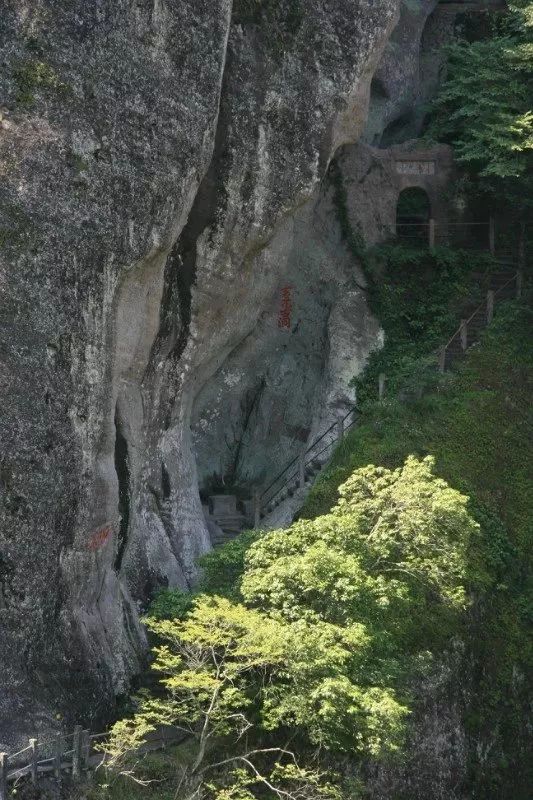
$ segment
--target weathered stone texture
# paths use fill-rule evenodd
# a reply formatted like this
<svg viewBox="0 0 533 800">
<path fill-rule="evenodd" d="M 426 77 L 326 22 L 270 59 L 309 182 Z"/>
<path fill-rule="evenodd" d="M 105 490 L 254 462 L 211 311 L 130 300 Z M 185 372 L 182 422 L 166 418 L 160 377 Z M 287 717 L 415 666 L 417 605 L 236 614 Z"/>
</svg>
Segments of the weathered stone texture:
<svg viewBox="0 0 533 800">
<path fill-rule="evenodd" d="M 177 2 L 171 4 L 59 2 L 6 4 L 1 20 L 3 125 L 0 147 L 2 228 L 1 273 L 2 308 L 1 437 L 2 489 L 0 550 L 12 569 L 1 603 L 3 681 L 0 708 L 2 740 L 49 722 L 52 711 L 78 716 L 84 707 L 97 717 L 105 710 L 103 704 L 139 663 L 143 638 L 126 584 L 113 568 L 118 522 L 117 480 L 114 463 L 115 403 L 123 382 L 134 381 L 145 368 L 159 324 L 159 301 L 162 290 L 162 265 L 185 220 L 212 151 L 230 15 L 228 0 Z M 97 537 L 108 525 L 110 534 Z"/>
<path fill-rule="evenodd" d="M 142 661 L 144 644 L 136 606 L 158 582 L 186 585 L 195 577 L 194 557 L 210 545 L 198 492 L 189 421 L 195 399 L 231 353 L 250 336 L 274 301 L 294 239 L 291 218 L 311 198 L 335 148 L 358 137 L 366 119 L 370 80 L 397 17 L 399 0 L 308 0 L 299 24 L 281 44 L 261 26 L 231 23 L 231 0 L 5 0 L 1 14 L 0 247 L 1 336 L 0 351 L 0 506 L 1 634 L 0 745 L 52 724 L 58 714 L 65 724 L 81 720 L 93 726 Z"/>
</svg>

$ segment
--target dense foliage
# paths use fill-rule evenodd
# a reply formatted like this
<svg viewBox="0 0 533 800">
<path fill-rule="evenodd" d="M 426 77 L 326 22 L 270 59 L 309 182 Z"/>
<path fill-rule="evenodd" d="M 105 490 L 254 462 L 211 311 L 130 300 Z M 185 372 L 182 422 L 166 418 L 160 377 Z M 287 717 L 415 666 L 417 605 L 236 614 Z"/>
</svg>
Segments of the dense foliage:
<svg viewBox="0 0 533 800">
<path fill-rule="evenodd" d="M 383 327 L 385 338 L 384 347 L 372 353 L 364 372 L 356 381 L 358 404 L 362 407 L 376 399 L 378 388 L 378 374 L 386 374 L 389 394 L 420 392 L 435 380 L 436 349 L 455 331 L 465 305 L 481 302 L 490 274 L 497 268 L 490 254 L 475 253 L 444 247 L 430 249 L 399 243 L 377 246 L 366 253 L 367 272 L 370 277 L 370 305 Z"/>
<path fill-rule="evenodd" d="M 402 463 L 407 454 L 434 455 L 438 474 L 470 497 L 470 512 L 480 525 L 480 537 L 468 557 L 470 571 L 476 575 L 476 587 L 466 582 L 477 600 L 466 618 L 467 629 L 455 629 L 467 645 L 464 655 L 464 674 L 470 676 L 470 696 L 465 700 L 464 717 L 470 741 L 470 775 L 467 790 L 473 798 L 501 797 L 505 800 L 527 800 L 533 780 L 531 761 L 526 755 L 533 745 L 527 721 L 530 698 L 533 691 L 533 640 L 531 634 L 533 619 L 533 471 L 533 314 L 528 306 L 512 306 L 499 311 L 492 327 L 486 331 L 481 346 L 471 350 L 463 367 L 455 374 L 445 376 L 428 394 L 367 405 L 359 428 L 340 447 L 326 473 L 318 480 L 301 515 L 311 519 L 325 512 L 335 500 L 337 489 L 355 469 L 372 462 L 391 469 Z"/>
<path fill-rule="evenodd" d="M 533 165 L 533 3 L 529 0 L 516 0 L 510 4 L 509 13 L 494 17 L 490 35 L 475 41 L 459 40 L 450 47 L 447 77 L 436 99 L 428 134 L 438 141 L 448 141 L 453 145 L 456 159 L 502 202 L 502 191 L 524 206 L 531 203 L 531 176 Z M 529 192 L 523 192 L 524 182 L 529 186 Z"/>
<path fill-rule="evenodd" d="M 241 602 L 206 593 L 196 597 L 191 609 L 172 619 L 148 618 L 147 625 L 161 643 L 154 650 L 153 670 L 161 674 L 165 695 L 143 697 L 134 716 L 115 724 L 111 744 L 115 766 L 128 770 L 127 759 L 157 725 L 174 725 L 195 742 L 189 761 L 181 765 L 177 779 L 180 797 L 252 800 L 257 797 L 324 798 L 356 797 L 356 784 L 333 772 L 343 758 L 350 759 L 352 774 L 360 757 L 389 758 L 400 752 L 409 708 L 411 681 L 433 669 L 433 654 L 441 647 L 467 603 L 464 586 L 467 579 L 467 554 L 480 529 L 467 510 L 468 499 L 433 474 L 433 460 L 409 458 L 396 470 L 368 466 L 354 472 L 339 490 L 340 498 L 329 514 L 263 535 L 248 547 L 240 588 Z"/>
</svg>

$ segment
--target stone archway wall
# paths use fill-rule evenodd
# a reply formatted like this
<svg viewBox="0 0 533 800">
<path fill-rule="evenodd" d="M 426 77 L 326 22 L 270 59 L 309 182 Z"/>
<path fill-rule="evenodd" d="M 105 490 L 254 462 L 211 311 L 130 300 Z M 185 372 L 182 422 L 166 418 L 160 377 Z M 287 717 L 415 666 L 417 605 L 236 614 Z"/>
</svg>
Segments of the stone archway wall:
<svg viewBox="0 0 533 800">
<path fill-rule="evenodd" d="M 375 244 L 388 238 L 395 233 L 397 204 L 401 192 L 408 188 L 418 187 L 426 192 L 430 202 L 431 216 L 435 221 L 438 231 L 445 232 L 449 221 L 450 207 L 446 192 L 454 173 L 453 151 L 448 145 L 439 145 L 432 148 L 421 148 L 415 140 L 385 150 L 363 145 L 345 147 L 339 155 L 339 163 L 346 190 L 348 211 L 352 227 L 364 232 L 366 245 Z"/>
<path fill-rule="evenodd" d="M 413 222 L 415 221 L 422 224 L 427 224 L 432 216 L 431 202 L 426 191 L 420 187 L 409 187 L 400 193 L 397 205 L 396 222 L 397 226 L 405 221 Z"/>
</svg>

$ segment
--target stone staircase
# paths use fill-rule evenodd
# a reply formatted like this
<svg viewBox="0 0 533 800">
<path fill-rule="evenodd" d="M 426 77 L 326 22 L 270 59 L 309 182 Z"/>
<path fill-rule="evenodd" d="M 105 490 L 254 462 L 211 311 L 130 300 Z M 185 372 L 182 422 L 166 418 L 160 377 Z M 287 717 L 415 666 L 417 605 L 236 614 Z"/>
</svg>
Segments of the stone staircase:
<svg viewBox="0 0 533 800">
<path fill-rule="evenodd" d="M 213 546 L 219 546 L 233 539 L 244 530 L 259 526 L 260 520 L 271 514 L 284 502 L 310 487 L 329 460 L 333 451 L 348 430 L 356 424 L 360 413 L 355 406 L 342 418 L 333 423 L 309 448 L 291 461 L 288 465 L 267 487 L 261 494 L 257 494 L 253 500 L 239 500 L 233 495 L 214 495 L 210 497 L 204 511 Z M 467 302 L 462 309 L 461 325 L 451 338 L 435 355 L 442 373 L 464 356 L 467 349 L 480 340 L 482 332 L 492 320 L 495 301 L 515 299 L 521 295 L 521 273 L 516 271 L 511 260 L 501 259 L 499 271 L 488 275 L 484 273 L 474 274 L 481 291 L 485 293 L 485 301 L 481 303 Z M 379 396 L 382 400 L 387 376 L 380 376 Z"/>
<path fill-rule="evenodd" d="M 317 459 L 315 459 L 304 465 L 303 474 L 303 481 L 301 486 L 294 475 L 293 483 L 290 482 L 276 495 L 272 499 L 261 511 L 261 517 L 265 516 L 271 513 L 283 502 L 289 498 L 294 496 L 299 489 L 309 487 L 324 467 L 326 462 L 321 462 Z"/>
<path fill-rule="evenodd" d="M 209 496 L 207 505 L 204 505 L 204 514 L 213 547 L 220 546 L 232 540 L 244 530 L 255 527 L 256 517 L 254 500 L 238 500 L 236 496 L 228 494 Z M 315 459 L 303 467 L 303 484 L 300 485 L 299 476 L 295 475 L 282 490 L 273 497 L 271 501 L 261 510 L 260 519 L 269 514 L 283 502 L 297 493 L 300 488 L 308 488 L 313 484 L 315 479 L 327 462 Z"/>
<path fill-rule="evenodd" d="M 219 546 L 233 539 L 244 529 L 253 527 L 253 511 L 251 514 L 251 507 L 252 501 L 239 501 L 242 511 L 238 506 L 238 501 L 236 495 L 224 494 L 210 496 L 204 510 L 207 526 L 210 532 L 211 540 L 214 547 Z"/>
</svg>

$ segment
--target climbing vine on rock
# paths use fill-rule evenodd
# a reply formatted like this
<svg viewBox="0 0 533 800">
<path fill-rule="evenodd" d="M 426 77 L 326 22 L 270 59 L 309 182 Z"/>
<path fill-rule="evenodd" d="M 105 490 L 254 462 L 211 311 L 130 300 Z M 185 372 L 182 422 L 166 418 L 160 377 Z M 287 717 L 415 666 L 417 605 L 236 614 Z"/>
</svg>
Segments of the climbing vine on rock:
<svg viewBox="0 0 533 800">
<path fill-rule="evenodd" d="M 332 200 L 340 230 L 341 236 L 353 258 L 362 268 L 368 283 L 368 287 L 360 287 L 366 290 L 371 302 L 373 290 L 373 278 L 369 268 L 368 252 L 361 232 L 353 227 L 349 216 L 347 196 L 342 174 L 338 162 L 334 159 L 330 164 L 327 176 L 333 191 Z"/>
</svg>

